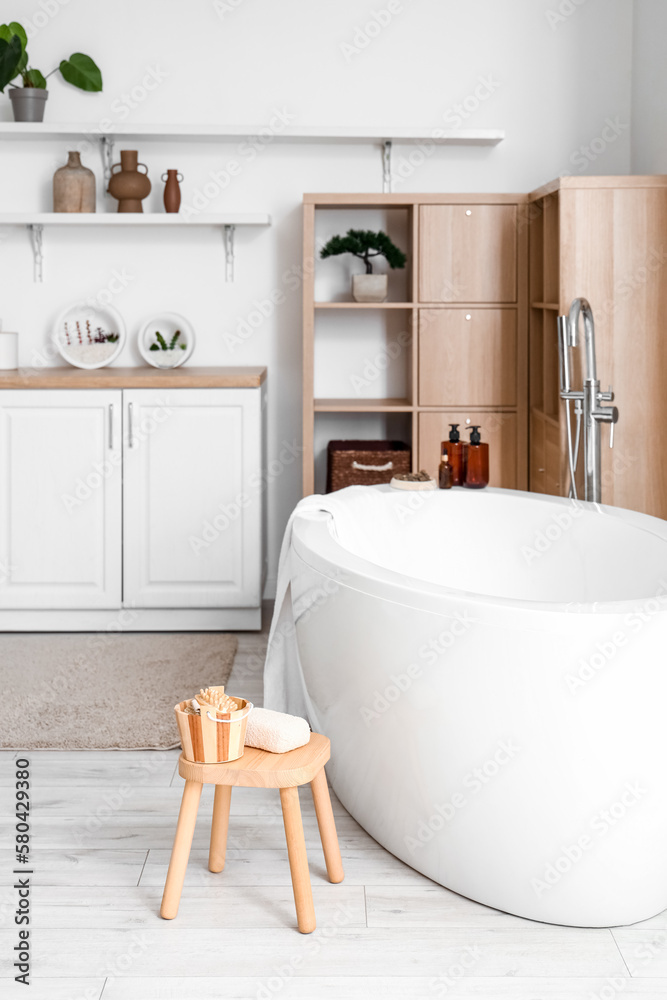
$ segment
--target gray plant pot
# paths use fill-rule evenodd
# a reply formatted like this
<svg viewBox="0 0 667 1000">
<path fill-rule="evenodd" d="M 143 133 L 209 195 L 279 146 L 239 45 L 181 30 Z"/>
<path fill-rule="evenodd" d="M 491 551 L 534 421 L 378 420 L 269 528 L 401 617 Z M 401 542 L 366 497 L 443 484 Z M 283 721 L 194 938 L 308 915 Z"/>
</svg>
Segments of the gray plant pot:
<svg viewBox="0 0 667 1000">
<path fill-rule="evenodd" d="M 352 291 L 353 299 L 357 302 L 367 302 L 369 303 L 386 301 L 388 292 L 388 276 L 385 274 L 358 274 L 352 276 Z"/>
<path fill-rule="evenodd" d="M 45 104 L 49 96 L 48 90 L 32 87 L 27 88 L 10 88 L 9 94 L 13 109 L 15 122 L 42 122 L 44 118 Z"/>
</svg>

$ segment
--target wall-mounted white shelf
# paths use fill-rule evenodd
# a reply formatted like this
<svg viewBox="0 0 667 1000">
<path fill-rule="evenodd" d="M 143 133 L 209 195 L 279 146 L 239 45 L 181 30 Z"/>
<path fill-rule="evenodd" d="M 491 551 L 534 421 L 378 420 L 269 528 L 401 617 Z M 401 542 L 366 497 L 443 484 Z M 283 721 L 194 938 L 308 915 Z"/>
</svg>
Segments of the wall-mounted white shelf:
<svg viewBox="0 0 667 1000">
<path fill-rule="evenodd" d="M 15 213 L 0 213 L 0 226 L 25 226 L 30 233 L 34 260 L 34 280 L 40 283 L 43 279 L 43 227 L 67 226 L 88 227 L 116 227 L 127 226 L 144 228 L 210 226 L 219 227 L 223 230 L 225 243 L 226 281 L 233 281 L 234 271 L 234 234 L 237 226 L 267 226 L 271 224 L 271 216 L 265 213 L 209 213 L 192 216 L 184 216 L 177 214 L 139 213 L 54 213 L 19 212 Z"/>
<path fill-rule="evenodd" d="M 160 141 L 201 140 L 224 142 L 245 139 L 255 136 L 264 136 L 276 142 L 355 143 L 392 141 L 397 144 L 431 141 L 439 145 L 496 145 L 505 138 L 504 130 L 454 128 L 351 126 L 286 126 L 273 129 L 266 125 L 200 125 L 194 124 L 172 125 L 138 124 L 130 126 L 117 125 L 103 131 L 98 123 L 28 123 L 0 122 L 0 139 L 9 138 L 24 139 L 29 138 L 53 140 L 86 137 L 100 139 L 107 137 L 114 139 L 140 138 Z"/>
<path fill-rule="evenodd" d="M 113 159 L 114 143 L 122 140 L 189 141 L 226 142 L 249 140 L 255 137 L 264 142 L 295 143 L 375 144 L 381 146 L 383 167 L 383 192 L 391 192 L 391 152 L 394 144 L 420 145 L 495 146 L 505 138 L 504 130 L 454 128 L 351 126 L 289 126 L 279 122 L 275 125 L 240 125 L 194 124 L 172 125 L 139 124 L 128 126 L 112 125 L 104 131 L 98 123 L 28 123 L 0 122 L 0 139 L 80 140 L 84 139 L 99 142 L 102 153 L 107 184 Z"/>
</svg>

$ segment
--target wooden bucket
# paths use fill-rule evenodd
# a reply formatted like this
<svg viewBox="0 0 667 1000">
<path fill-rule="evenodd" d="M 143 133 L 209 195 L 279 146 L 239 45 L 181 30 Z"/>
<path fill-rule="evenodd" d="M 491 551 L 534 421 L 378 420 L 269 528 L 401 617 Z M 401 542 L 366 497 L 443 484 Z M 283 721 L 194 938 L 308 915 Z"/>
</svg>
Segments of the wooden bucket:
<svg viewBox="0 0 667 1000">
<path fill-rule="evenodd" d="M 252 703 L 240 698 L 234 697 L 239 709 L 228 713 L 216 712 L 202 707 L 201 713 L 186 712 L 187 707 L 191 705 L 191 700 L 182 701 L 174 707 L 185 759 L 200 763 L 223 763 L 238 759 L 243 755 L 247 722 L 247 718 L 253 707 Z M 223 694 L 225 688 L 216 688 Z"/>
</svg>

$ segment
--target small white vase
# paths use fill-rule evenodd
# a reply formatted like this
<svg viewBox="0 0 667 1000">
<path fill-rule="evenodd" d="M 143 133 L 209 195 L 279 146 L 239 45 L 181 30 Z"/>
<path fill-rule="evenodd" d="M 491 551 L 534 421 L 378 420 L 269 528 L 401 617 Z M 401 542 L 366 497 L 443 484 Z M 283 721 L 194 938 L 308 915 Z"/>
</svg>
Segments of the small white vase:
<svg viewBox="0 0 667 1000">
<path fill-rule="evenodd" d="M 352 291 L 353 299 L 358 302 L 382 302 L 386 301 L 388 293 L 388 276 L 385 274 L 363 274 L 352 276 Z"/>
<path fill-rule="evenodd" d="M 18 368 L 18 335 L 16 332 L 0 331 L 0 370 L 13 370 Z"/>
</svg>

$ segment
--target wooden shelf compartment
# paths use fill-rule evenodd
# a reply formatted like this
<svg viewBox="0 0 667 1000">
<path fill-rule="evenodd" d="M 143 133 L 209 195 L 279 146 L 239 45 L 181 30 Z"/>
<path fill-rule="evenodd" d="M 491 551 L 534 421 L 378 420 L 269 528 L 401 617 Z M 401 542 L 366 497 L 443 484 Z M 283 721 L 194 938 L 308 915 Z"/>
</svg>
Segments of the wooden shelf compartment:
<svg viewBox="0 0 667 1000">
<path fill-rule="evenodd" d="M 560 399 L 559 394 L 559 360 L 557 322 L 556 317 L 551 314 L 543 313 L 543 404 L 542 408 L 546 414 L 554 417 L 558 417 Z"/>
<path fill-rule="evenodd" d="M 398 302 L 370 303 L 360 303 L 352 301 L 314 302 L 314 309 L 381 309 L 389 309 L 410 310 L 415 307 L 415 303 L 409 302 Z"/>
<path fill-rule="evenodd" d="M 536 308 L 531 308 L 529 316 L 529 401 L 531 408 L 542 410 L 544 403 L 544 310 Z"/>
<path fill-rule="evenodd" d="M 365 413 L 375 412 L 380 413 L 403 412 L 411 412 L 415 409 L 409 399 L 393 398 L 363 399 L 341 398 L 334 398 L 330 399 L 316 398 L 314 402 L 314 412 L 319 413 Z"/>
<path fill-rule="evenodd" d="M 408 411 L 393 410 L 381 411 L 368 409 L 363 412 L 359 411 L 320 411 L 314 414 L 312 468 L 314 492 L 321 493 L 325 491 L 327 465 L 327 445 L 330 440 L 398 440 L 412 448 L 412 469 L 416 469 L 417 456 L 413 444 L 413 429 L 416 424 L 416 418 Z"/>
<path fill-rule="evenodd" d="M 558 302 L 560 298 L 559 289 L 559 249 L 560 245 L 559 224 L 559 196 L 557 192 L 544 198 L 544 217 L 543 300 L 547 302 Z"/>
</svg>

